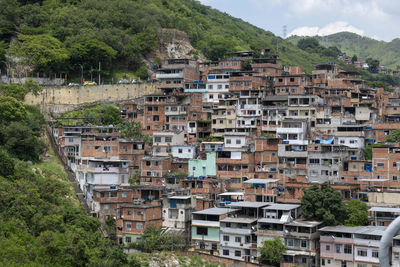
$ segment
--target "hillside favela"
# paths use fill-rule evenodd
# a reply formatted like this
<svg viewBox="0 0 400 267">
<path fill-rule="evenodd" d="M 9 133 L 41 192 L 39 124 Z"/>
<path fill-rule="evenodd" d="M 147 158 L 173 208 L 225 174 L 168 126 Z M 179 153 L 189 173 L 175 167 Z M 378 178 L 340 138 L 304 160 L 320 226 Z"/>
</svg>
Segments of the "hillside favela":
<svg viewBox="0 0 400 267">
<path fill-rule="evenodd" d="M 332 22 L 329 17 L 304 18 L 306 14 L 325 11 L 317 1 L 308 1 L 300 14 L 292 8 L 300 8 L 297 1 L 244 1 L 144 0 L 65 0 L 25 1 L 3 0 L 0 7 L 0 266 L 99 266 L 169 267 L 178 266 L 209 267 L 235 266 L 328 267 L 400 267 L 400 81 L 400 60 L 399 31 L 386 32 L 361 19 Z M 388 1 L 355 1 L 347 9 L 364 6 L 373 21 L 372 6 L 400 21 L 388 7 Z M 333 3 L 325 3 L 340 18 L 342 10 Z M 283 22 L 277 27 L 273 15 L 281 12 Z M 263 6 L 269 16 L 259 15 Z M 245 9 L 254 15 L 246 18 Z"/>
</svg>

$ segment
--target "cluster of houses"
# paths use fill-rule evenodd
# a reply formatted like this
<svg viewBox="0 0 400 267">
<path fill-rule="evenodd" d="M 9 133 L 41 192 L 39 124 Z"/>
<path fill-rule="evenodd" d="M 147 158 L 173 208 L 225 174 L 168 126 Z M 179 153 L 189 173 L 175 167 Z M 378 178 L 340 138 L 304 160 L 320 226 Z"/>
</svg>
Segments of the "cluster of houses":
<svg viewBox="0 0 400 267">
<path fill-rule="evenodd" d="M 367 69 L 369 68 L 369 66 L 365 59 L 357 59 L 355 62 L 352 57 L 347 56 L 346 53 L 342 53 L 338 55 L 338 59 L 349 65 L 351 64 L 352 65 L 358 68 Z M 382 65 L 379 65 L 377 68 L 377 73 L 393 75 L 400 76 L 400 71 L 398 70 L 393 70 L 389 69 Z"/>
<path fill-rule="evenodd" d="M 378 266 L 378 242 L 385 228 L 400 212 L 400 146 L 386 142 L 386 137 L 394 130 L 400 129 L 400 98 L 398 94 L 367 86 L 357 73 L 342 71 L 333 63 L 317 64 L 311 75 L 305 74 L 300 67 L 285 67 L 280 64 L 276 53 L 264 49 L 257 58 L 252 52 L 231 53 L 225 61 L 200 63 L 190 59 L 167 59 L 156 73 L 161 94 L 144 96 L 120 108 L 123 122 L 139 122 L 143 133 L 152 137 L 152 143 L 142 138 L 121 138 L 121 128 L 110 125 L 54 125 L 53 134 L 64 161 L 74 172 L 93 215 L 103 222 L 110 217 L 116 220 L 118 243 L 128 244 L 139 240 L 145 229 L 151 225 L 163 227 L 169 232 L 178 233 L 197 250 L 233 259 L 257 263 L 259 255 L 257 248 L 266 240 L 279 237 L 286 246 L 282 266 L 348 266 L 367 267 Z M 321 221 L 307 221 L 302 218 L 300 202 L 305 188 L 327 182 L 347 200 L 356 199 L 369 202 L 370 225 L 361 227 L 327 226 Z M 400 236 L 395 238 L 391 252 L 393 266 L 399 266 Z M 366 157 L 364 151 L 367 146 L 381 142 L 385 144 L 372 148 L 372 156 Z"/>
</svg>

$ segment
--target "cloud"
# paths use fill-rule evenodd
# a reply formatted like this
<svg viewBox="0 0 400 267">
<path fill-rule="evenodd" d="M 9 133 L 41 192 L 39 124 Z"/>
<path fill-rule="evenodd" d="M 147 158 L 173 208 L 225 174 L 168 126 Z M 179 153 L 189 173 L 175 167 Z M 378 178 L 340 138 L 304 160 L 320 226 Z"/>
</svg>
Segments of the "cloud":
<svg viewBox="0 0 400 267">
<path fill-rule="evenodd" d="M 345 31 L 350 32 L 357 33 L 355 34 L 363 35 L 365 30 L 359 29 L 351 25 L 347 22 L 341 21 L 336 21 L 338 22 L 330 23 L 321 28 L 317 26 L 310 27 L 306 26 L 297 28 L 292 31 L 287 35 L 289 36 L 293 35 L 304 36 L 317 36 L 315 35 L 323 36 Z"/>
</svg>

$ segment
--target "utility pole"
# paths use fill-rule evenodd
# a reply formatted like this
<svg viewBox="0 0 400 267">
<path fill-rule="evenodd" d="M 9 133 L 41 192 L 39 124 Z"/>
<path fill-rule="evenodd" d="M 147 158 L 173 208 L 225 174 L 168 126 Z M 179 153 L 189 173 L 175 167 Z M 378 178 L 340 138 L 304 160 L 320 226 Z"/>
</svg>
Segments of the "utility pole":
<svg viewBox="0 0 400 267">
<path fill-rule="evenodd" d="M 99 74 L 98 83 L 100 86 L 101 82 L 101 63 L 99 60 Z"/>
</svg>

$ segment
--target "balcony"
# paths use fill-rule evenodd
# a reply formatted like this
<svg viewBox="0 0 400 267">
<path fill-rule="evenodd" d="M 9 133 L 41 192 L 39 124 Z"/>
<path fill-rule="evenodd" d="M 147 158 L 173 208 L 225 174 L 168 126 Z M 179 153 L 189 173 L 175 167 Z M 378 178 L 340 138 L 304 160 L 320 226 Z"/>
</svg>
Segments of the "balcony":
<svg viewBox="0 0 400 267">
<path fill-rule="evenodd" d="M 220 227 L 220 232 L 223 233 L 229 234 L 244 235 L 251 235 L 253 231 L 251 230 L 253 229 L 242 229 L 238 228 L 224 227 Z"/>
<path fill-rule="evenodd" d="M 288 128 L 281 127 L 277 128 L 277 134 L 300 134 L 304 133 L 304 129 L 302 128 Z"/>
<path fill-rule="evenodd" d="M 156 74 L 156 79 L 173 79 L 182 78 L 183 80 L 184 76 L 184 73 L 167 73 L 163 74 Z"/>
</svg>

